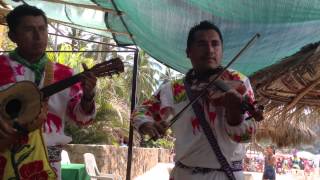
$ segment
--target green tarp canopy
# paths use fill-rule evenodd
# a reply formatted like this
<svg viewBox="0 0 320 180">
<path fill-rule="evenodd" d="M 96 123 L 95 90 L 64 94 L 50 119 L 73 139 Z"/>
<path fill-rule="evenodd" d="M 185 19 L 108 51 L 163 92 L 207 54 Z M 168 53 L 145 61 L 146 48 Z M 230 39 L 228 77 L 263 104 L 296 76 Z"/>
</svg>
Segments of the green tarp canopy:
<svg viewBox="0 0 320 180">
<path fill-rule="evenodd" d="M 320 37 L 320 0 L 314 0 L 64 0 L 24 0 L 26 4 L 34 5 L 44 10 L 49 18 L 65 23 L 70 24 L 75 27 L 109 37 L 113 37 L 119 46 L 136 45 L 140 47 L 157 60 L 181 72 L 185 72 L 192 66 L 185 54 L 187 33 L 189 28 L 203 20 L 208 20 L 214 22 L 221 28 L 224 39 L 224 65 L 228 62 L 247 42 L 255 33 L 260 33 L 261 37 L 252 47 L 248 49 L 232 67 L 248 75 L 260 69 L 270 65 L 296 52 L 302 47 L 307 44 L 319 41 Z M 3 1 L 14 7 L 23 2 Z"/>
</svg>

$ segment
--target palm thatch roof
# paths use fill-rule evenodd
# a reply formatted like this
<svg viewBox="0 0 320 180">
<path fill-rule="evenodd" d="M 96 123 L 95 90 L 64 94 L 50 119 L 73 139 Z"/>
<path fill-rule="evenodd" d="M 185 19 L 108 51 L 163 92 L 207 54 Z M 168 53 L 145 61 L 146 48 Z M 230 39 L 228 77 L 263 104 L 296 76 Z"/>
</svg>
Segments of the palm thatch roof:
<svg viewBox="0 0 320 180">
<path fill-rule="evenodd" d="M 297 146 L 301 144 L 311 144 L 315 142 L 317 135 L 317 129 L 319 129 L 320 119 L 320 48 L 319 43 L 310 44 L 302 48 L 300 51 L 293 55 L 284 59 L 277 63 L 256 72 L 249 77 L 251 81 L 258 103 L 265 106 L 265 120 L 258 124 L 259 130 L 257 136 L 257 141 L 262 141 L 268 139 L 280 147 L 289 146 Z"/>
</svg>

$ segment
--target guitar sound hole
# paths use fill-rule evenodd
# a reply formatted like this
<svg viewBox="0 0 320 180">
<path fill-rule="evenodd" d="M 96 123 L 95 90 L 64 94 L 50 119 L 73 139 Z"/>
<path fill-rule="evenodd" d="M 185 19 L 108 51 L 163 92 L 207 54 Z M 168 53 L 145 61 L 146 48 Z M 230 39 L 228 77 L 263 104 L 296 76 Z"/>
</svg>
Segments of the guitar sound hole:
<svg viewBox="0 0 320 180">
<path fill-rule="evenodd" d="M 17 99 L 14 99 L 10 100 L 7 104 L 5 109 L 8 115 L 9 115 L 11 119 L 14 119 L 18 117 L 22 107 L 21 101 Z"/>
</svg>

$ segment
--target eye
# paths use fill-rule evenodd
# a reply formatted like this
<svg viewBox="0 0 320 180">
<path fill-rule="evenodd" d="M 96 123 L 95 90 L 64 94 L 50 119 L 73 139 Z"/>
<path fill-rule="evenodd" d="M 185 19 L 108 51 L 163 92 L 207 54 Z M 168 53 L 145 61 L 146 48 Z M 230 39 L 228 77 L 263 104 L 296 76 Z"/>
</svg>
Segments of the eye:
<svg viewBox="0 0 320 180">
<path fill-rule="evenodd" d="M 207 42 L 203 41 L 199 41 L 195 44 L 197 44 L 197 46 L 202 47 L 207 46 Z"/>
<path fill-rule="evenodd" d="M 220 44 L 220 42 L 216 40 L 215 40 L 211 42 L 212 46 L 219 46 Z"/>
<path fill-rule="evenodd" d="M 31 27 L 26 27 L 25 26 L 24 31 L 29 32 L 33 31 L 33 28 Z"/>
<path fill-rule="evenodd" d="M 47 29 L 47 27 L 45 26 L 40 26 L 39 29 L 41 31 L 46 31 Z"/>
<path fill-rule="evenodd" d="M 198 43 L 198 46 L 202 46 L 200 47 L 206 46 L 206 43 L 202 42 Z"/>
</svg>

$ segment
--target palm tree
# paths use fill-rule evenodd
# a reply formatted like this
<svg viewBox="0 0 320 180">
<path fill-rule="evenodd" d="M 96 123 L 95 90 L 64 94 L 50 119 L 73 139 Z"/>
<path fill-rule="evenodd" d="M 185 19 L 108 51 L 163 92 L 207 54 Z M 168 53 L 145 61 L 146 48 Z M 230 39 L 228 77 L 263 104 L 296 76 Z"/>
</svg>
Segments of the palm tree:
<svg viewBox="0 0 320 180">
<path fill-rule="evenodd" d="M 159 78 L 162 74 L 161 69 L 162 71 L 162 67 L 158 63 L 151 59 L 149 55 L 144 52 L 143 50 L 139 50 L 139 54 L 137 82 L 137 93 L 138 91 L 137 98 L 137 104 L 140 104 L 144 99 L 149 98 L 154 91 L 155 91 L 159 84 Z M 129 90 L 132 86 L 132 81 L 131 83 L 132 78 L 133 62 L 133 58 L 135 58 L 131 55 L 128 55 L 124 61 L 126 69 L 125 74 L 124 76 L 128 83 L 128 88 Z"/>
<path fill-rule="evenodd" d="M 160 76 L 160 80 L 163 84 L 164 83 L 178 79 L 180 79 L 185 75 L 172 69 L 166 66 L 165 69 L 165 73 L 164 73 Z"/>
</svg>

